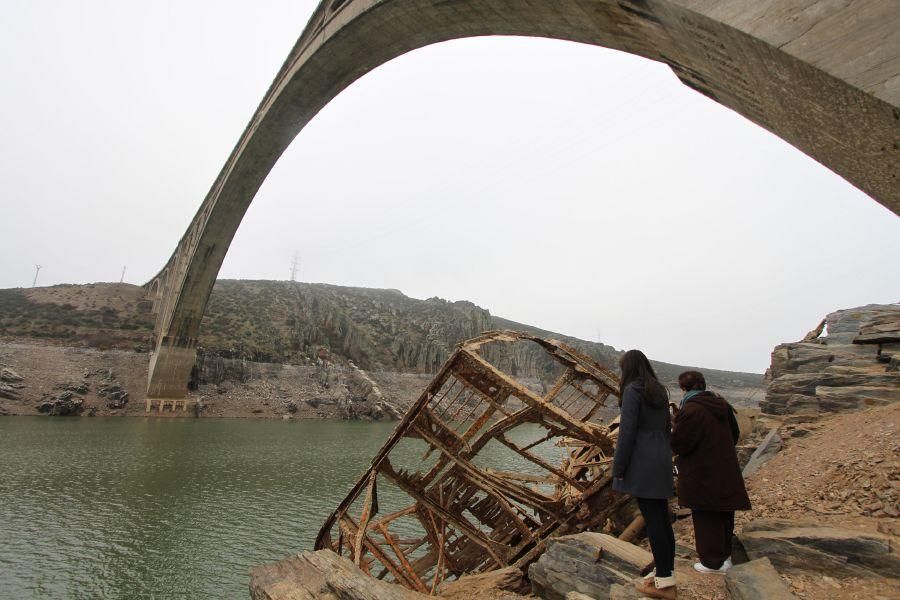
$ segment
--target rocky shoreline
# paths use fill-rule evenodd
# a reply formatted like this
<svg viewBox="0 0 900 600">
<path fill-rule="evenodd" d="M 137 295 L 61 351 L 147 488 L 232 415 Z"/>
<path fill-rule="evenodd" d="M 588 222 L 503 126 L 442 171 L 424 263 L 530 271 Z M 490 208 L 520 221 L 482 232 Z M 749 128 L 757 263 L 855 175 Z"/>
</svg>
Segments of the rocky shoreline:
<svg viewBox="0 0 900 600">
<path fill-rule="evenodd" d="M 303 366 L 226 360 L 228 374 L 201 385 L 188 395 L 188 412 L 159 412 L 154 407 L 151 416 L 182 417 L 271 419 L 331 419 L 386 420 L 397 418 L 415 399 L 432 376 L 425 374 L 387 372 L 369 373 L 356 367 L 323 362 L 314 366 Z M 146 389 L 147 353 L 62 346 L 31 340 L 0 343 L 0 415 L 109 416 L 146 416 Z"/>
</svg>

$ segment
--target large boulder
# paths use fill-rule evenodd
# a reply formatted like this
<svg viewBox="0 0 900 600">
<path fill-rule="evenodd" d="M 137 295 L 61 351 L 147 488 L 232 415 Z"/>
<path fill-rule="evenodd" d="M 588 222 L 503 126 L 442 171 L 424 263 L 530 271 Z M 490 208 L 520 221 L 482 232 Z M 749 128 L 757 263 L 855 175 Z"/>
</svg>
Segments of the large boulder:
<svg viewBox="0 0 900 600">
<path fill-rule="evenodd" d="M 401 586 L 385 582 L 368 576 L 351 561 L 329 550 L 321 550 L 314 552 L 304 552 L 273 564 L 252 568 L 250 574 L 250 596 L 252 600 L 427 600 L 429 596 L 411 591 Z"/>
<path fill-rule="evenodd" d="M 732 567 L 725 575 L 725 584 L 733 600 L 789 600 L 796 598 L 785 584 L 773 566 L 769 559 L 765 557 Z"/>
<path fill-rule="evenodd" d="M 54 416 L 71 416 L 78 415 L 84 410 L 84 403 L 83 399 L 76 396 L 71 391 L 65 391 L 57 396 L 42 401 L 37 407 L 38 412 Z"/>
<path fill-rule="evenodd" d="M 900 572 L 900 557 L 891 546 L 889 536 L 791 521 L 769 520 L 756 520 L 746 526 L 738 538 L 750 560 L 767 557 L 780 572 L 797 573 L 817 572 L 826 575 L 842 577 L 871 577 L 894 576 Z"/>
<path fill-rule="evenodd" d="M 534 594 L 546 600 L 565 600 L 568 594 L 573 591 L 595 598 L 606 598 L 610 596 L 612 586 L 619 584 L 631 585 L 632 580 L 640 576 L 641 569 L 652 561 L 652 554 L 638 547 L 606 534 L 586 532 L 579 534 L 560 537 L 550 541 L 546 551 L 539 560 L 531 565 L 528 572 Z"/>
<path fill-rule="evenodd" d="M 871 305 L 835 312 L 826 317 L 827 328 L 819 326 L 799 342 L 780 345 L 773 350 L 770 371 L 771 381 L 760 407 L 764 413 L 787 416 L 795 423 L 815 420 L 821 413 L 850 411 L 900 401 L 900 304 L 888 305 Z"/>
<path fill-rule="evenodd" d="M 4 398 L 8 399 L 15 400 L 19 398 L 19 393 L 18 388 L 10 384 L 0 381 L 0 398 Z"/>
</svg>

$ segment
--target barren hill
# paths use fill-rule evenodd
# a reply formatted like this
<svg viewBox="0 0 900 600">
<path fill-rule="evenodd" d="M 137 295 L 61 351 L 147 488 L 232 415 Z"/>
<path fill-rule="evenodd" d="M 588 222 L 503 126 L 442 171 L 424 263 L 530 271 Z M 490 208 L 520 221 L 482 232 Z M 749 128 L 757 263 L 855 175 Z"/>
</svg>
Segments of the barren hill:
<svg viewBox="0 0 900 600">
<path fill-rule="evenodd" d="M 201 393 L 224 402 L 231 397 L 248 414 L 268 414 L 270 405 L 251 406 L 253 398 L 273 397 L 278 409 L 293 399 L 301 401 L 301 416 L 333 416 L 334 412 L 320 408 L 378 396 L 402 409 L 413 399 L 458 343 L 488 330 L 506 328 L 529 331 L 543 337 L 560 339 L 613 368 L 621 353 L 608 345 L 585 341 L 503 319 L 470 302 L 411 298 L 396 290 L 359 288 L 291 282 L 220 280 L 215 285 L 200 331 L 197 380 Z M 135 354 L 151 350 L 154 318 L 143 288 L 126 284 L 98 283 L 85 285 L 62 285 L 44 288 L 0 290 L 0 343 L 20 345 L 6 352 L 8 366 L 30 370 L 37 377 L 52 380 L 55 374 L 41 371 L 59 363 L 58 371 L 107 368 L 113 359 L 97 355 L 90 364 L 68 364 L 69 357 L 114 352 L 122 365 L 118 368 L 134 399 L 142 395 L 139 382 L 145 376 L 146 358 Z M 704 369 L 712 386 L 725 390 L 739 404 L 753 403 L 761 395 L 762 375 Z M 542 354 L 522 346 L 495 358 L 511 372 L 538 381 L 549 368 Z M 660 376 L 671 385 L 682 366 L 656 362 Z M 49 349 L 80 348 L 85 352 L 60 354 L 59 360 L 48 355 Z M 307 415 L 303 404 L 313 398 Z M 224 408 L 222 414 L 234 414 L 234 410 Z M 370 373 L 376 384 L 366 381 Z"/>
</svg>

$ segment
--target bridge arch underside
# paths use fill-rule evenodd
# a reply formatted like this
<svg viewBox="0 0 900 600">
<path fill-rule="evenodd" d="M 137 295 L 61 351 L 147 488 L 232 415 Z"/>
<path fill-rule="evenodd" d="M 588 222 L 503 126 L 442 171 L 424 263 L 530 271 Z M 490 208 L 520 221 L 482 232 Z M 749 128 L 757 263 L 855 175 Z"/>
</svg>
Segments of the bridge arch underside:
<svg viewBox="0 0 900 600">
<path fill-rule="evenodd" d="M 853 3 L 739 0 L 452 0 L 328 0 L 320 4 L 244 132 L 159 279 L 154 308 L 158 314 L 155 351 L 151 359 L 148 393 L 151 397 L 184 397 L 193 361 L 200 323 L 212 288 L 229 245 L 253 197 L 284 150 L 315 114 L 351 83 L 373 69 L 409 51 L 443 41 L 475 36 L 508 35 L 552 38 L 608 47 L 667 63 L 683 83 L 773 132 L 850 181 L 896 214 L 900 214 L 897 168 L 900 133 L 900 13 L 892 2 L 868 0 Z"/>
</svg>

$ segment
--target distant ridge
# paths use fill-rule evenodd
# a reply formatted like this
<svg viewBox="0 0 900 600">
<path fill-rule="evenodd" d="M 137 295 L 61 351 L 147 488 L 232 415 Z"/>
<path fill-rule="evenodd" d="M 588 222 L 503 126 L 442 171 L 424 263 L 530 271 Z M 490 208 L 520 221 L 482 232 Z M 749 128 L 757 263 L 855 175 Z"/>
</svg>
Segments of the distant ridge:
<svg viewBox="0 0 900 600">
<path fill-rule="evenodd" d="M 438 298 L 415 300 L 396 290 L 277 281 L 217 280 L 201 326 L 200 355 L 274 363 L 313 364 L 325 354 L 330 361 L 345 364 L 350 360 L 365 370 L 429 374 L 437 370 L 459 342 L 491 329 L 514 329 L 565 342 L 613 369 L 621 353 L 609 345 L 577 339 L 499 317 L 468 301 L 451 302 Z M 126 284 L 101 283 L 81 285 L 64 285 L 42 288 L 0 290 L 0 338 L 35 338 L 54 343 L 144 351 L 149 348 L 154 319 L 141 287 Z M 703 369 L 711 385 L 723 387 L 754 387 L 762 384 L 762 375 Z M 506 356 L 514 368 L 526 376 L 537 376 L 546 366 L 535 363 L 534 355 Z M 659 376 L 670 384 L 685 367 L 655 361 Z"/>
</svg>

